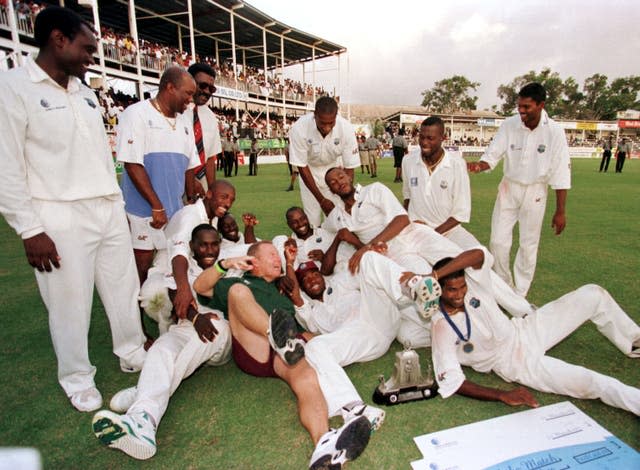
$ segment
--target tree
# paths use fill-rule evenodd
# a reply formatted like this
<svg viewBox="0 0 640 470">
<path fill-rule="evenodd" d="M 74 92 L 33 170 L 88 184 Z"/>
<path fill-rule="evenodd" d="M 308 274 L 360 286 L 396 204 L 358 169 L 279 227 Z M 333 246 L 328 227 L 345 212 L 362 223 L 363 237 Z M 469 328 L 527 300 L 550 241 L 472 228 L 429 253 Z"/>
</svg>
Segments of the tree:
<svg viewBox="0 0 640 470">
<path fill-rule="evenodd" d="M 426 107 L 428 112 L 447 113 L 453 113 L 462 110 L 476 110 L 477 96 L 470 96 L 470 91 L 476 91 L 480 84 L 479 82 L 472 82 L 463 76 L 456 75 L 436 82 L 434 87 L 421 93 L 423 97 L 422 106 Z"/>
<path fill-rule="evenodd" d="M 545 109 L 549 115 L 556 118 L 594 120 L 615 120 L 617 112 L 629 109 L 640 109 L 640 101 L 637 96 L 640 92 L 640 76 L 633 76 L 618 78 L 609 83 L 606 75 L 596 73 L 586 79 L 581 92 L 575 79 L 569 76 L 564 82 L 557 73 L 545 68 L 539 73 L 532 71 L 515 78 L 508 85 L 500 85 L 497 91 L 498 96 L 503 100 L 500 112 L 505 115 L 512 114 L 517 105 L 518 91 L 526 84 L 530 82 L 537 82 L 542 84 L 547 92 L 547 99 L 545 103 Z"/>
<path fill-rule="evenodd" d="M 529 82 L 536 82 L 540 83 L 544 86 L 547 93 L 547 99 L 545 103 L 545 108 L 550 116 L 555 116 L 558 109 L 562 109 L 562 100 L 564 88 L 564 83 L 557 72 L 552 72 L 549 68 L 545 68 L 539 74 L 532 70 L 525 74 L 514 78 L 508 85 L 499 85 L 497 93 L 498 97 L 504 101 L 501 107 L 501 114 L 506 115 L 511 115 L 517 106 L 518 91 Z"/>
</svg>

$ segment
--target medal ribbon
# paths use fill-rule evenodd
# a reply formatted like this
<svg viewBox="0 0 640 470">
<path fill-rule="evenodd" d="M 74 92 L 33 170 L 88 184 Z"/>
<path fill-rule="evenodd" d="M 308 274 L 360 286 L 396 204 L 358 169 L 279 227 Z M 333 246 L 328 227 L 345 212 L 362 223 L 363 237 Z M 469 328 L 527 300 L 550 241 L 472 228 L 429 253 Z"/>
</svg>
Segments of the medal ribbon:
<svg viewBox="0 0 640 470">
<path fill-rule="evenodd" d="M 467 332 L 466 339 L 460 330 L 451 319 L 449 315 L 443 307 L 442 301 L 440 301 L 440 309 L 445 319 L 454 331 L 460 340 L 464 342 L 468 342 L 470 338 L 471 330 L 470 319 L 465 305 L 463 311 L 464 311 L 466 322 L 466 326 Z"/>
</svg>

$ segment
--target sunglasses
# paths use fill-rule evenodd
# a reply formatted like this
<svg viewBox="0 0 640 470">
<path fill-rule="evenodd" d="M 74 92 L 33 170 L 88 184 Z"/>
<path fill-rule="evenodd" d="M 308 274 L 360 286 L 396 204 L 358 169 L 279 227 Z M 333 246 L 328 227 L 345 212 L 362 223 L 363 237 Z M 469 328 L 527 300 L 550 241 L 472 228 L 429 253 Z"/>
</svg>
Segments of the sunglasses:
<svg viewBox="0 0 640 470">
<path fill-rule="evenodd" d="M 213 85 L 203 82 L 199 82 L 201 83 L 198 83 L 198 88 L 203 91 L 208 90 L 211 94 L 215 93 L 217 88 Z"/>
</svg>

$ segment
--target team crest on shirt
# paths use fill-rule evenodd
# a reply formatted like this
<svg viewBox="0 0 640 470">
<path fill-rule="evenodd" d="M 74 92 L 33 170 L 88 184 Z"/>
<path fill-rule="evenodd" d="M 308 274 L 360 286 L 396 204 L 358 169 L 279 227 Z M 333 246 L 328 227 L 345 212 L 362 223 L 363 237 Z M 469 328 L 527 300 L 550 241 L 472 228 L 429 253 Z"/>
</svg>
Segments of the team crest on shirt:
<svg viewBox="0 0 640 470">
<path fill-rule="evenodd" d="M 188 129 L 185 125 L 184 130 L 186 135 L 189 135 Z"/>
<path fill-rule="evenodd" d="M 334 145 L 336 145 L 336 146 L 340 144 L 340 140 L 341 139 L 338 138 L 334 139 Z"/>
<path fill-rule="evenodd" d="M 330 287 L 328 287 L 327 291 L 327 295 L 331 295 L 333 291 L 334 290 Z"/>
<path fill-rule="evenodd" d="M 85 98 L 87 97 L 84 98 L 87 103 L 91 108 L 95 109 L 97 105 L 96 104 L 94 101 L 89 98 Z"/>
<path fill-rule="evenodd" d="M 307 144 L 311 145 L 313 143 L 312 139 L 307 139 Z"/>
<path fill-rule="evenodd" d="M 129 144 L 133 144 L 134 142 L 134 140 L 132 139 L 128 139 L 127 143 Z"/>
<path fill-rule="evenodd" d="M 546 149 L 546 145 L 544 144 L 540 144 L 537 148 L 538 153 L 544 153 Z"/>
<path fill-rule="evenodd" d="M 416 177 L 411 177 L 410 180 L 410 186 L 415 187 L 419 186 L 418 185 L 418 178 Z"/>
<path fill-rule="evenodd" d="M 152 120 L 149 120 L 148 123 L 149 127 L 153 127 L 153 123 Z"/>
<path fill-rule="evenodd" d="M 445 180 L 441 180 L 440 184 L 440 188 L 442 189 L 446 189 L 448 186 L 448 182 Z"/>
<path fill-rule="evenodd" d="M 40 100 L 40 105 L 44 108 L 49 108 L 50 105 L 48 101 L 43 98 L 43 99 Z"/>
<path fill-rule="evenodd" d="M 478 308 L 480 305 L 480 300 L 474 297 L 470 299 L 469 304 L 474 308 Z"/>
<path fill-rule="evenodd" d="M 321 243 L 322 241 L 322 237 L 317 237 L 315 240 L 316 243 Z"/>
</svg>

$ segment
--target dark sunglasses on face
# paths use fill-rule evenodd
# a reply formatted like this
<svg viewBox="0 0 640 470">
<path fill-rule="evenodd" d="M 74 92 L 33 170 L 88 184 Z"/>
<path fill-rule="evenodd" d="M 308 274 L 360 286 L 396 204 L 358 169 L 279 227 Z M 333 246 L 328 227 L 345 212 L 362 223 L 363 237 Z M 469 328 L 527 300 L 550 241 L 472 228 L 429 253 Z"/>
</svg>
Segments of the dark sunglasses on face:
<svg viewBox="0 0 640 470">
<path fill-rule="evenodd" d="M 203 82 L 199 82 L 198 85 L 199 89 L 203 91 L 207 90 L 212 94 L 216 92 L 216 87 L 207 83 Z"/>
</svg>

